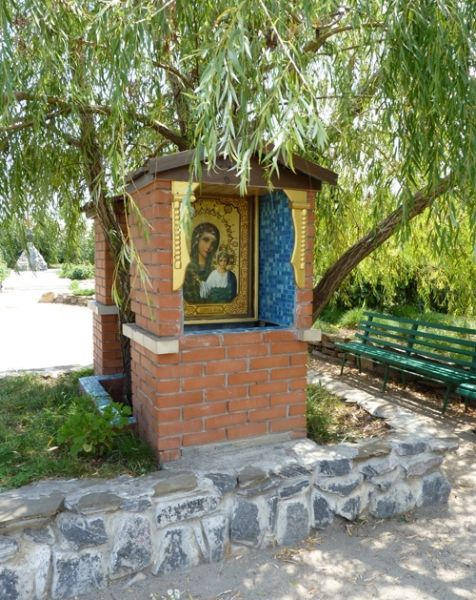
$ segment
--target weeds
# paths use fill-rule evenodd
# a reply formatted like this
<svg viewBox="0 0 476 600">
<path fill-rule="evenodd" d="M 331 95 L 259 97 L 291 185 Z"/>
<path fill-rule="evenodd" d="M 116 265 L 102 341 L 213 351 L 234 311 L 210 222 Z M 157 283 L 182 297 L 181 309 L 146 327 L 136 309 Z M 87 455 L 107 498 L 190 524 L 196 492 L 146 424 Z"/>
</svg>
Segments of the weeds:
<svg viewBox="0 0 476 600">
<path fill-rule="evenodd" d="M 90 457 L 80 450 L 75 457 L 71 452 L 71 439 L 60 441 L 59 432 L 78 403 L 88 406 L 88 398 L 78 397 L 78 378 L 86 373 L 82 371 L 63 375 L 57 378 L 48 378 L 35 374 L 7 377 L 0 379 L 0 491 L 8 488 L 21 486 L 38 479 L 50 477 L 74 477 L 87 476 L 112 477 L 124 473 L 139 475 L 157 468 L 155 459 L 147 446 L 129 430 L 118 431 L 109 442 L 102 455 Z M 98 416 L 93 406 L 89 404 L 89 411 L 92 419 L 96 420 Z"/>
</svg>

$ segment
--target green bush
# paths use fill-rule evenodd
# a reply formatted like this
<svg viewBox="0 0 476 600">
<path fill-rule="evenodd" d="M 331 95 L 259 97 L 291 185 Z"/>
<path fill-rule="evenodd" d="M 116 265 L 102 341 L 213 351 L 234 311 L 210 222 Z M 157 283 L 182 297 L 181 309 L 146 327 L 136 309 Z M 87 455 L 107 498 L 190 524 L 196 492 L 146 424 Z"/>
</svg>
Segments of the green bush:
<svg viewBox="0 0 476 600">
<path fill-rule="evenodd" d="M 74 280 L 81 280 L 90 279 L 94 278 L 94 265 L 90 264 L 80 264 L 74 265 L 64 264 L 61 269 L 60 273 L 60 277 L 67 278 Z"/>
<path fill-rule="evenodd" d="M 0 254 L 0 283 L 8 276 L 9 270 L 6 263 Z"/>
<path fill-rule="evenodd" d="M 80 398 L 73 405 L 72 412 L 59 430 L 57 436 L 57 441 L 68 446 L 71 455 L 76 456 L 81 453 L 88 454 L 98 457 L 103 455 L 112 449 L 114 439 L 118 434 L 128 423 L 128 417 L 132 414 L 129 406 L 112 402 L 99 413 L 85 398 Z"/>
<path fill-rule="evenodd" d="M 70 285 L 70 289 L 74 296 L 86 297 L 93 296 L 95 292 L 95 288 L 82 288 L 78 282 L 77 280 L 73 280 Z"/>
</svg>

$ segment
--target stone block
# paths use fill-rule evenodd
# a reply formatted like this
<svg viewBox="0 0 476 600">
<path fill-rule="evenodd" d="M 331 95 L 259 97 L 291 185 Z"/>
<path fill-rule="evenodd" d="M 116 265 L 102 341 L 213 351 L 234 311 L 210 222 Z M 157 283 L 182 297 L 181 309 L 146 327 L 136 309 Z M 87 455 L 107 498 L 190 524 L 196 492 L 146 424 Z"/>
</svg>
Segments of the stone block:
<svg viewBox="0 0 476 600">
<path fill-rule="evenodd" d="M 402 514 L 411 510 L 415 507 L 417 500 L 414 493 L 410 487 L 400 482 L 395 485 L 389 493 L 372 495 L 370 502 L 369 511 L 372 516 L 379 519 L 391 518 L 397 515 Z"/>
<path fill-rule="evenodd" d="M 443 460 L 443 456 L 439 455 L 427 455 L 427 456 L 416 459 L 418 460 L 413 460 L 404 465 L 404 469 L 406 473 L 407 477 L 420 477 L 426 473 L 439 467 Z"/>
<path fill-rule="evenodd" d="M 148 509 L 152 507 L 152 503 L 149 497 L 140 497 L 136 498 L 128 498 L 124 499 L 121 505 L 120 509 L 130 512 L 144 512 L 148 510 Z"/>
<path fill-rule="evenodd" d="M 132 517 L 124 517 L 120 519 L 114 540 L 111 557 L 111 572 L 115 575 L 125 572 L 137 572 L 148 566 L 152 560 L 152 542 L 150 522 L 146 517 L 139 515 Z"/>
<path fill-rule="evenodd" d="M 315 485 L 322 490 L 328 492 L 335 494 L 342 497 L 348 496 L 363 482 L 363 476 L 359 474 L 354 474 L 347 477 L 334 478 L 322 477 L 317 479 Z"/>
<path fill-rule="evenodd" d="M 0 536 L 0 562 L 6 561 L 15 555 L 18 551 L 18 545 L 17 541 L 13 538 L 8 537 L 4 536 Z"/>
<path fill-rule="evenodd" d="M 318 529 L 324 529 L 332 523 L 334 518 L 334 513 L 329 502 L 325 496 L 316 491 L 313 491 L 311 502 L 312 512 L 312 526 Z"/>
<path fill-rule="evenodd" d="M 396 465 L 394 461 L 390 458 L 383 459 L 371 459 L 363 463 L 358 466 L 359 471 L 363 474 L 366 480 L 371 480 L 375 477 L 388 473 L 394 470 Z"/>
<path fill-rule="evenodd" d="M 358 516 L 364 507 L 364 503 L 360 495 L 346 499 L 343 503 L 340 503 L 336 506 L 335 513 L 350 521 L 354 521 Z"/>
<path fill-rule="evenodd" d="M 164 470 L 155 476 L 157 480 L 153 487 L 155 496 L 161 496 L 174 493 L 191 491 L 197 488 L 197 477 L 191 472 L 172 472 Z"/>
<path fill-rule="evenodd" d="M 247 466 L 238 473 L 238 488 L 237 493 L 246 496 L 255 496 L 260 495 L 270 490 L 278 487 L 279 482 L 275 477 L 271 477 L 268 473 L 259 468 L 251 466 Z"/>
<path fill-rule="evenodd" d="M 208 479 L 210 479 L 217 490 L 221 494 L 225 494 L 232 491 L 236 488 L 237 484 L 237 478 L 233 475 L 228 474 L 224 473 L 208 473 L 204 476 Z"/>
<path fill-rule="evenodd" d="M 379 491 L 384 493 L 388 492 L 397 481 L 403 479 L 402 471 L 402 467 L 394 467 L 391 471 L 375 476 L 369 480 L 370 484 Z"/>
<path fill-rule="evenodd" d="M 418 505 L 425 505 L 423 506 L 447 503 L 451 489 L 450 485 L 446 478 L 439 472 L 434 472 L 423 478 L 421 498 Z"/>
<path fill-rule="evenodd" d="M 25 528 L 24 533 L 25 537 L 36 543 L 40 544 L 44 544 L 53 545 L 55 542 L 55 536 L 51 527 L 42 527 L 40 528 Z"/>
<path fill-rule="evenodd" d="M 4 527 L 8 527 L 13 523 L 18 526 L 30 520 L 44 519 L 56 515 L 62 507 L 65 495 L 52 490 L 51 493 L 46 493 L 37 497 L 32 497 L 26 494 L 20 492 L 3 494 L 0 497 L 0 529 Z"/>
<path fill-rule="evenodd" d="M 268 510 L 268 527 L 270 532 L 274 531 L 276 525 L 277 513 L 278 499 L 277 495 L 267 499 L 266 503 Z"/>
<path fill-rule="evenodd" d="M 188 519 L 201 517 L 206 514 L 212 512 L 218 505 L 219 501 L 219 497 L 215 496 L 199 496 L 177 501 L 172 503 L 162 504 L 157 507 L 156 517 L 159 527 Z"/>
<path fill-rule="evenodd" d="M 227 526 L 228 522 L 226 516 L 222 514 L 218 514 L 215 515 L 202 518 L 202 525 L 208 548 L 208 562 L 218 562 L 224 558 L 227 539 Z"/>
<path fill-rule="evenodd" d="M 384 440 L 377 439 L 379 440 L 372 440 L 360 442 L 357 446 L 355 455 L 353 460 L 363 460 L 374 457 L 384 456 L 390 454 L 392 448 L 390 443 Z"/>
<path fill-rule="evenodd" d="M 459 442 L 457 437 L 447 437 L 443 438 L 430 438 L 428 441 L 428 445 L 429 449 L 433 452 L 442 453 L 449 451 L 456 450 L 459 446 Z"/>
<path fill-rule="evenodd" d="M 182 526 L 165 530 L 159 548 L 159 558 L 153 569 L 154 574 L 168 573 L 176 570 L 190 567 L 198 564 L 199 560 L 198 550 L 195 541 L 192 527 Z"/>
<path fill-rule="evenodd" d="M 406 456 L 419 454 L 424 453 L 427 449 L 427 443 L 423 441 L 407 439 L 408 440 L 398 440 L 394 442 L 394 446 L 396 451 L 398 455 L 402 456 Z"/>
<path fill-rule="evenodd" d="M 239 543 L 254 546 L 258 546 L 261 535 L 261 530 L 259 520 L 259 513 L 258 506 L 252 502 L 239 499 L 235 505 L 232 514 L 230 529 L 230 538 L 233 543 Z"/>
<path fill-rule="evenodd" d="M 344 476 L 350 474 L 352 469 L 352 464 L 350 460 L 346 458 L 336 458 L 334 459 L 329 459 L 319 460 L 316 466 L 317 477 L 322 476 L 327 476 L 331 477 L 340 476 Z"/>
<path fill-rule="evenodd" d="M 50 571 L 50 563 L 51 551 L 48 546 L 41 546 L 31 546 L 25 549 L 25 556 L 29 557 L 18 561 L 14 564 L 10 563 L 8 566 L 0 567 L 0 600 L 46 600 Z"/>
<path fill-rule="evenodd" d="M 303 479 L 303 480 L 296 482 L 291 483 L 289 482 L 282 486 L 279 491 L 279 496 L 282 498 L 287 498 L 296 495 L 305 489 L 310 487 L 310 479 Z"/>
<path fill-rule="evenodd" d="M 74 512 L 86 512 L 86 513 L 102 511 L 112 511 L 116 510 L 121 506 L 123 499 L 116 494 L 107 490 L 90 491 L 84 490 L 66 497 L 65 504 L 66 508 Z"/>
<path fill-rule="evenodd" d="M 69 542 L 77 549 L 81 549 L 88 546 L 97 546 L 108 542 L 108 537 L 105 528 L 104 520 L 100 517 L 88 519 L 81 515 L 68 513 L 64 513 L 58 516 L 57 523 L 59 528 L 64 538 Z"/>
<path fill-rule="evenodd" d="M 53 559 L 53 573 L 52 594 L 53 600 L 62 600 L 104 588 L 105 586 L 105 579 L 102 561 L 102 557 L 100 553 L 90 551 L 79 555 L 75 554 L 57 553 Z"/>
<path fill-rule="evenodd" d="M 29 555 L 28 563 L 24 565 L 24 578 L 27 583 L 30 580 L 32 571 L 34 574 L 34 600 L 46 600 L 48 597 L 48 590 L 50 581 L 51 561 L 51 548 L 46 545 L 42 545 L 36 547 L 29 552 L 28 557 Z"/>
<path fill-rule="evenodd" d="M 0 598 L 3 600 L 21 600 L 19 584 L 19 579 L 18 575 L 14 569 L 8 568 L 0 568 Z"/>
<path fill-rule="evenodd" d="M 284 479 L 288 479 L 295 478 L 302 476 L 307 476 L 311 473 L 312 469 L 304 466 L 297 463 L 292 463 L 280 466 L 272 471 L 275 475 Z"/>
<path fill-rule="evenodd" d="M 278 509 L 276 533 L 276 539 L 278 544 L 287 546 L 296 544 L 308 536 L 310 529 L 310 520 L 308 508 L 303 501 L 292 500 L 283 502 L 278 505 Z"/>
</svg>

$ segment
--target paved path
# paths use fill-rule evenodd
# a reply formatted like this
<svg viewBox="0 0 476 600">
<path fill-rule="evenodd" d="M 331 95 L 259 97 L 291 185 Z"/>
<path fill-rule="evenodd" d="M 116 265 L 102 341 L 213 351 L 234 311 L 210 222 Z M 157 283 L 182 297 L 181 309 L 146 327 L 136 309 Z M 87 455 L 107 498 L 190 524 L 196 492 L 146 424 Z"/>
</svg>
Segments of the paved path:
<svg viewBox="0 0 476 600">
<path fill-rule="evenodd" d="M 92 365 L 92 312 L 84 307 L 55 304 L 37 303 L 43 293 L 48 291 L 65 292 L 69 290 L 70 280 L 59 278 L 55 269 L 36 273 L 29 272 L 13 273 L 3 282 L 3 289 L 0 293 L 0 375 L 17 371 L 32 370 L 45 370 L 52 371 Z"/>
<path fill-rule="evenodd" d="M 189 570 L 158 577 L 140 575 L 117 583 L 105 592 L 82 596 L 82 600 L 354 600 L 476 600 L 476 436 L 473 432 L 476 423 L 461 415 L 443 417 L 430 406 L 419 408 L 411 391 L 400 395 L 388 394 L 386 399 L 412 409 L 429 419 L 440 433 L 449 431 L 459 436 L 460 448 L 445 459 L 445 471 L 453 486 L 448 506 L 418 510 L 401 518 L 382 521 L 372 519 L 356 524 L 341 523 L 335 527 L 311 537 L 304 543 L 294 549 L 276 548 L 260 552 L 243 550 L 240 554 L 216 565 L 202 565 Z M 362 390 L 362 381 L 352 373 L 341 380 Z M 365 390 L 379 395 L 378 388 L 366 385 Z"/>
</svg>

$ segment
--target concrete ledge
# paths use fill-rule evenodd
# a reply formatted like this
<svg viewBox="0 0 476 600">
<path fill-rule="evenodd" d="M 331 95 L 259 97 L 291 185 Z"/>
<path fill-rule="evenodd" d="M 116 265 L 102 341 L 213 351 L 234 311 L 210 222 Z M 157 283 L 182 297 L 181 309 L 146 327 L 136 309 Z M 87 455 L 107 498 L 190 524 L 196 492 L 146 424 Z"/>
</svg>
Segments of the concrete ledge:
<svg viewBox="0 0 476 600">
<path fill-rule="evenodd" d="M 320 342 L 322 337 L 322 333 L 320 329 L 314 329 L 297 329 L 297 336 L 299 340 L 312 343 Z"/>
<path fill-rule="evenodd" d="M 123 373 L 118 374 L 83 377 L 79 379 L 79 386 L 82 393 L 91 397 L 98 411 L 102 414 L 107 406 L 108 406 L 114 401 L 102 384 L 104 382 L 124 379 Z M 135 416 L 132 416 L 128 418 L 129 425 L 134 425 L 136 422 Z M 113 419 L 113 423 L 117 423 L 117 417 Z"/>
<path fill-rule="evenodd" d="M 146 348 L 153 353 L 157 355 L 178 353 L 179 349 L 179 343 L 178 338 L 166 337 L 160 337 L 146 331 L 134 324 L 124 324 L 122 329 L 123 335 L 127 337 L 136 343 Z"/>
<path fill-rule="evenodd" d="M 117 305 L 107 305 L 100 302 L 91 299 L 88 303 L 88 308 L 93 311 L 94 314 L 99 315 L 117 315 L 119 311 Z"/>
</svg>

